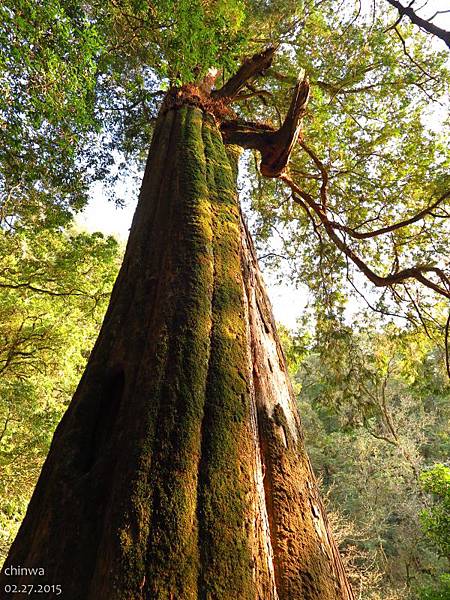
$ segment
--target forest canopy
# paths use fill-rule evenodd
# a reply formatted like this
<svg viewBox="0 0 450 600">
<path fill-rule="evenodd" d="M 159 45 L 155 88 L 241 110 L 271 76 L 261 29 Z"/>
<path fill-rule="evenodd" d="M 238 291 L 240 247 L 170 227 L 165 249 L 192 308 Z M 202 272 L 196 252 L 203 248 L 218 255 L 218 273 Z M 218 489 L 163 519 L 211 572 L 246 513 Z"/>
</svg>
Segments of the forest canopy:
<svg viewBox="0 0 450 600">
<path fill-rule="evenodd" d="M 5 199 L 4 218 L 30 210 L 45 222 L 60 223 L 85 204 L 90 184 L 96 180 L 114 182 L 120 177 L 141 168 L 163 94 L 170 86 L 201 81 L 210 68 L 218 69 L 224 82 L 242 58 L 273 44 L 278 48 L 271 67 L 239 94 L 233 106 L 239 116 L 278 125 L 287 108 L 291 89 L 300 74 L 310 81 L 311 93 L 300 142 L 292 154 L 289 176 L 295 187 L 259 178 L 249 158 L 248 169 L 252 190 L 252 204 L 259 241 L 275 240 L 280 252 L 273 252 L 266 262 L 292 268 L 291 276 L 306 284 L 329 305 L 336 307 L 341 293 L 360 295 L 377 310 L 399 315 L 414 325 L 425 326 L 430 335 L 442 334 L 447 314 L 448 285 L 446 248 L 448 192 L 448 50 L 435 35 L 426 35 L 406 17 L 402 20 L 386 0 L 374 2 L 197 2 L 113 2 L 103 3 L 49 2 L 32 3 L 12 0 L 1 7 L 4 26 L 0 42 L 2 71 L 2 187 Z"/>
<path fill-rule="evenodd" d="M 261 178 L 258 152 L 246 151 L 241 159 L 242 198 L 264 268 L 308 288 L 308 309 L 296 332 L 286 333 L 286 347 L 305 419 L 314 462 L 342 526 L 342 542 L 354 567 L 362 598 L 445 598 L 448 591 L 448 464 L 448 358 L 450 269 L 448 243 L 450 207 L 449 142 L 449 54 L 445 8 L 431 1 L 421 8 L 391 0 L 254 0 L 110 0 L 103 2 L 68 0 L 5 0 L 0 7 L 0 324 L 2 343 L 0 350 L 0 466 L 3 470 L 0 517 L 4 529 L 3 550 L 7 549 L 25 507 L 57 423 L 70 398 L 97 334 L 122 253 L 115 239 L 78 230 L 73 219 L 86 205 L 96 180 L 108 187 L 111 202 L 123 203 L 117 182 L 142 172 L 161 102 L 168 90 L 183 85 L 201 86 L 216 72 L 215 86 L 218 90 L 243 61 L 268 48 L 276 49 L 270 65 L 237 92 L 231 106 L 236 118 L 273 130 L 282 126 L 297 81 L 309 81 L 310 95 L 287 170 L 279 178 Z M 373 500 L 381 476 L 388 492 Z M 371 472 L 364 490 L 360 473 Z"/>
</svg>

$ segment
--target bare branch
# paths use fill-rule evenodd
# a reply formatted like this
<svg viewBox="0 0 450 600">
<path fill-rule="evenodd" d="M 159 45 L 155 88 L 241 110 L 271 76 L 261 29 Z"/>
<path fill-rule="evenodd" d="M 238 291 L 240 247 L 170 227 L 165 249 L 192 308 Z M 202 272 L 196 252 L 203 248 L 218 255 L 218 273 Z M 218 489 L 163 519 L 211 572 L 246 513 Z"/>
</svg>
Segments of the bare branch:
<svg viewBox="0 0 450 600">
<path fill-rule="evenodd" d="M 403 52 L 412 63 L 429 79 L 433 79 L 433 80 L 437 81 L 436 77 L 433 76 L 424 69 L 411 55 L 408 51 L 405 40 L 404 39 L 397 26 L 394 29 L 401 42 L 403 48 Z"/>
<path fill-rule="evenodd" d="M 430 33 L 443 40 L 450 50 L 450 32 L 441 28 L 430 22 L 431 20 L 427 20 L 419 17 L 411 6 L 404 7 L 398 0 L 387 0 L 387 2 L 397 9 L 401 17 L 406 16 L 411 20 L 411 22 L 427 32 Z M 436 16 L 435 14 L 432 18 Z"/>
<path fill-rule="evenodd" d="M 65 292 L 59 292 L 52 290 L 41 288 L 34 285 L 29 282 L 19 283 L 10 283 L 0 282 L 0 288 L 11 289 L 25 289 L 42 294 L 48 295 L 56 297 L 79 296 L 84 296 L 92 298 L 91 295 L 78 289 L 73 289 L 69 291 Z"/>
<path fill-rule="evenodd" d="M 427 19 L 428 22 L 430 22 L 436 18 L 436 16 L 443 14 L 449 14 L 450 12 L 450 10 L 445 10 L 441 11 L 436 11 L 432 16 Z"/>
<path fill-rule="evenodd" d="M 322 209 L 326 209 L 327 205 L 327 190 L 329 178 L 328 171 L 322 161 L 318 157 L 314 151 L 302 141 L 300 141 L 300 145 L 307 153 L 312 159 L 316 166 L 320 172 L 322 180 L 322 184 L 320 189 L 320 193 L 322 205 Z"/>
<path fill-rule="evenodd" d="M 429 206 L 423 209 L 410 218 L 379 229 L 367 232 L 359 232 L 354 229 L 339 223 L 332 221 L 330 221 L 334 228 L 345 232 L 352 237 L 356 239 L 367 239 L 379 236 L 396 230 L 415 223 L 422 219 L 429 214 L 436 217 L 445 218 L 447 217 L 444 215 L 436 215 L 431 212 L 446 199 L 450 197 L 450 189 Z"/>
<path fill-rule="evenodd" d="M 286 183 L 294 193 L 293 198 L 296 202 L 296 194 L 300 196 L 316 214 L 319 218 L 325 230 L 330 238 L 336 245 L 366 276 L 375 286 L 380 287 L 390 286 L 394 284 L 402 283 L 409 279 L 415 279 L 430 289 L 447 298 L 450 298 L 450 282 L 443 270 L 437 267 L 429 265 L 418 265 L 400 270 L 387 276 L 381 276 L 376 273 L 350 248 L 346 242 L 337 235 L 335 228 L 329 220 L 327 215 L 320 205 L 313 201 L 311 196 L 303 192 L 290 178 L 285 175 L 281 175 L 280 179 Z M 442 284 L 442 286 L 425 275 L 430 273 L 433 273 L 438 276 Z"/>
<path fill-rule="evenodd" d="M 236 102 L 249 99 L 256 97 L 260 97 L 260 98 L 264 99 L 264 97 L 272 98 L 273 96 L 271 93 L 265 90 L 257 90 L 247 93 L 241 93 L 235 96 L 232 102 Z"/>
</svg>

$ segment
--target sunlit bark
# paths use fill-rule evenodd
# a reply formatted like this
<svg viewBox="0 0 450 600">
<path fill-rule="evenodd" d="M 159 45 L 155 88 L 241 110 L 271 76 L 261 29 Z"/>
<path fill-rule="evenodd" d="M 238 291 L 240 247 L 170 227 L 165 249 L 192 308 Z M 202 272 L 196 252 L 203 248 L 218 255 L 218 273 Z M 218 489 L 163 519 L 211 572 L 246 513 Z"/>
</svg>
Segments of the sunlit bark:
<svg viewBox="0 0 450 600">
<path fill-rule="evenodd" d="M 189 105 L 160 113 L 125 256 L 102 329 L 76 393 L 58 429 L 24 521 L 5 564 L 45 568 L 45 583 L 61 585 L 64 600 L 112 599 L 347 600 L 353 597 L 329 529 L 303 442 L 302 431 L 270 307 L 248 233 L 240 215 L 235 186 L 236 174 L 232 148 L 226 149 L 212 115 Z M 1 583 L 31 583 L 29 578 L 2 576 Z"/>
</svg>

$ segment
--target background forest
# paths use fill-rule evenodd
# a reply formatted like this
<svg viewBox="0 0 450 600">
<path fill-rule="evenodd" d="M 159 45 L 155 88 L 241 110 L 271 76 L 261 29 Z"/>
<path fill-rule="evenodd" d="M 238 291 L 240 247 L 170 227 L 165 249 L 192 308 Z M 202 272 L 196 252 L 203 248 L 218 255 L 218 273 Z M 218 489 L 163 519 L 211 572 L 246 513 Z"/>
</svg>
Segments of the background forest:
<svg viewBox="0 0 450 600">
<path fill-rule="evenodd" d="M 448 269 L 449 152 L 449 48 L 435 35 L 424 32 L 385 0 L 362 2 L 350 0 L 258 1 L 202 0 L 113 0 L 102 3 L 71 0 L 6 0 L 0 7 L 0 525 L 0 553 L 3 560 L 19 526 L 57 424 L 71 399 L 99 330 L 124 249 L 113 237 L 79 230 L 74 219 L 91 197 L 93 183 L 101 181 L 112 202 L 120 205 L 138 193 L 132 176 L 141 174 L 160 100 L 170 85 L 196 81 L 214 66 L 229 75 L 243 57 L 274 43 L 281 46 L 265 80 L 248 87 L 241 96 L 240 113 L 278 123 L 286 110 L 289 92 L 299 73 L 308 75 L 312 90 L 301 146 L 292 159 L 290 172 L 311 196 L 328 190 L 329 209 L 336 222 L 347 227 L 343 238 L 377 273 L 396 274 L 411 263 L 431 269 Z M 280 182 L 260 179 L 253 154 L 245 153 L 241 162 L 242 197 L 264 270 L 308 287 L 307 306 L 295 332 L 281 329 L 312 462 L 318 476 L 357 598 L 368 600 L 448 600 L 450 596 L 450 385 L 446 365 L 448 297 L 414 279 L 376 287 L 369 283 L 324 234 L 311 212 L 291 201 L 291 191 Z M 383 237 L 347 239 L 345 235 L 366 225 L 381 228 L 421 213 L 421 217 Z M 445 26 L 446 1 L 430 2 L 417 13 Z M 130 190 L 117 182 L 127 180 Z"/>
</svg>

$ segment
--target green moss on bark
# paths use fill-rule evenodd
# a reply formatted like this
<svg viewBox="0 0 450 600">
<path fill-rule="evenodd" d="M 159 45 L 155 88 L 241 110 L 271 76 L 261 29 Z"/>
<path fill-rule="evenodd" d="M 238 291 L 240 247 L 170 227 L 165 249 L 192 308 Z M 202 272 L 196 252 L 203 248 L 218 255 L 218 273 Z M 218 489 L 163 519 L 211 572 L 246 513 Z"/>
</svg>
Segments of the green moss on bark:
<svg viewBox="0 0 450 600">
<path fill-rule="evenodd" d="M 176 251 L 174 280 L 176 308 L 169 336 L 169 355 L 158 416 L 158 435 L 153 451 L 153 462 L 151 480 L 153 509 L 147 560 L 148 590 L 154 600 L 175 597 L 190 599 L 197 598 L 197 585 L 199 565 L 197 526 L 197 479 L 200 454 L 201 424 L 204 406 L 206 379 L 210 349 L 209 344 L 211 321 L 211 302 L 213 283 L 213 260 L 211 214 L 206 176 L 206 164 L 201 131 L 203 116 L 199 110 L 189 107 L 181 110 L 182 139 L 176 156 L 166 158 L 173 161 L 173 172 L 177 180 L 176 196 L 172 200 L 175 204 L 178 238 L 174 240 Z"/>
<path fill-rule="evenodd" d="M 165 191 L 154 200 L 153 216 L 165 214 L 173 220 L 172 234 L 166 241 L 173 252 L 165 264 L 170 271 L 170 289 L 163 299 L 167 304 L 164 334 L 158 341 L 159 373 L 148 390 L 147 433 L 140 448 L 140 466 L 133 484 L 132 507 L 120 531 L 124 574 L 118 576 L 119 589 L 146 594 L 154 600 L 212 598 L 253 598 L 252 565 L 246 528 L 247 498 L 250 491 L 251 467 L 246 445 L 249 399 L 245 371 L 247 354 L 240 258 L 239 212 L 235 190 L 236 171 L 232 169 L 219 132 L 210 118 L 194 107 L 185 107 L 172 116 L 168 113 L 177 147 L 169 143 L 170 178 L 160 179 Z"/>
<path fill-rule="evenodd" d="M 199 504 L 202 569 L 200 576 L 200 597 L 209 599 L 254 598 L 254 585 L 252 579 L 252 560 L 246 523 L 251 476 L 245 441 L 248 436 L 249 392 L 246 380 L 247 347 L 243 292 L 240 263 L 240 242 L 239 215 L 233 174 L 219 131 L 206 120 L 202 129 L 207 161 L 207 176 L 213 213 L 214 283 L 212 310 L 211 354 L 208 375 L 202 445 L 202 459 L 199 486 Z"/>
<path fill-rule="evenodd" d="M 50 580 L 61 585 L 68 600 L 77 598 L 123 600 L 254 600 L 259 597 L 288 600 L 340 598 L 321 545 L 325 537 L 317 533 L 323 525 L 312 508 L 309 483 L 314 480 L 302 447 L 290 436 L 288 422 L 281 406 L 269 411 L 271 388 L 268 372 L 258 381 L 258 367 L 262 374 L 267 356 L 255 354 L 258 340 L 270 333 L 255 324 L 261 298 L 265 304 L 265 293 L 257 280 L 250 243 L 242 244 L 240 216 L 236 194 L 237 152 L 226 150 L 213 117 L 190 105 L 160 115 L 127 250 L 100 336 L 73 401 L 58 430 L 19 538 L 9 557 L 10 564 L 42 563 Z"/>
</svg>

